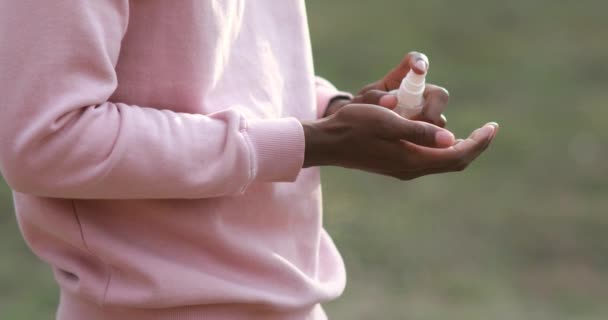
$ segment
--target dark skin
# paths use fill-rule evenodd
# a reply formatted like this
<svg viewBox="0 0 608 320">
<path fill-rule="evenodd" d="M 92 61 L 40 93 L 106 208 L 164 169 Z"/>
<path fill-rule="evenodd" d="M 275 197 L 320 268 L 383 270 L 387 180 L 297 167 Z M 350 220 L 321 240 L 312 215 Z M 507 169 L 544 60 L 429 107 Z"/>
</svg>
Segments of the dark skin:
<svg viewBox="0 0 608 320">
<path fill-rule="evenodd" d="M 410 52 L 404 58 L 395 68 L 390 71 L 381 79 L 365 86 L 358 93 L 352 100 L 343 98 L 332 101 L 326 111 L 325 116 L 329 116 L 335 113 L 343 106 L 350 103 L 369 104 L 373 104 L 382 106 L 386 108 L 393 109 L 397 106 L 397 100 L 395 95 L 389 94 L 390 91 L 398 89 L 402 80 L 411 69 L 418 74 L 423 74 L 428 71 L 428 58 L 423 54 L 416 52 Z M 424 103 L 421 114 L 417 117 L 412 119 L 431 123 L 444 128 L 448 120 L 442 114 L 449 102 L 449 93 L 445 88 L 431 84 L 427 84 L 424 93 Z"/>
<path fill-rule="evenodd" d="M 447 105 L 449 96 L 444 88 L 428 84 L 424 94 L 425 100 L 421 114 L 410 120 L 403 118 L 390 110 L 396 107 L 397 101 L 395 96 L 389 92 L 398 88 L 403 77 L 412 69 L 419 74 L 425 73 L 428 66 L 428 59 L 420 53 L 412 52 L 405 56 L 401 63 L 379 80 L 367 85 L 352 99 L 336 99 L 328 106 L 325 118 L 314 121 L 303 121 L 306 145 L 304 167 L 327 165 L 346 167 L 394 177 L 403 180 L 409 180 L 426 175 L 463 170 L 484 151 L 488 148 L 498 131 L 498 124 L 491 122 L 475 130 L 467 139 L 455 139 L 453 134 L 445 129 L 446 119 L 442 114 Z"/>
</svg>

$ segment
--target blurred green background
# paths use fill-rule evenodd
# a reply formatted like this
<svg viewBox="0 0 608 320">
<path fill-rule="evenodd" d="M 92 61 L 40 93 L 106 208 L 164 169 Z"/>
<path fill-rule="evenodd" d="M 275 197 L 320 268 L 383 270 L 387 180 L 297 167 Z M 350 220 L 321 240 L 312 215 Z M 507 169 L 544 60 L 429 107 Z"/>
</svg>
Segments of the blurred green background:
<svg viewBox="0 0 608 320">
<path fill-rule="evenodd" d="M 432 63 L 428 81 L 448 87 L 452 95 L 448 113 L 449 127 L 461 137 L 487 121 L 498 121 L 502 129 L 491 149 L 463 173 L 427 177 L 406 183 L 364 173 L 334 168 L 323 169 L 325 223 L 346 260 L 349 282 L 344 297 L 325 306 L 332 319 L 608 319 L 608 163 L 604 160 L 608 154 L 608 2 L 588 0 L 572 1 L 529 0 L 491 1 L 485 0 L 365 1 L 307 1 L 317 72 L 343 89 L 353 91 L 383 75 L 411 49 L 427 53 Z M 0 319 L 51 319 L 57 302 L 57 293 L 48 268 L 32 255 L 22 241 L 14 218 L 9 190 L 3 183 L 0 187 Z"/>
</svg>

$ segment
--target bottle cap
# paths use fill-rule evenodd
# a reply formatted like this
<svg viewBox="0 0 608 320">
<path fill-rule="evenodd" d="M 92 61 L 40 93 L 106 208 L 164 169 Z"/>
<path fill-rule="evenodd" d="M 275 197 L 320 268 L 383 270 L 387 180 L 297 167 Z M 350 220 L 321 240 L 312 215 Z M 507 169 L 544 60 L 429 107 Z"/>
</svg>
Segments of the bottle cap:
<svg viewBox="0 0 608 320">
<path fill-rule="evenodd" d="M 412 71 L 409 71 L 406 76 L 406 80 L 410 83 L 417 86 L 424 85 L 425 83 L 425 81 L 426 73 L 420 75 Z"/>
<path fill-rule="evenodd" d="M 422 93 L 425 88 L 425 81 L 426 73 L 421 75 L 417 74 L 410 70 L 405 77 L 402 82 L 401 86 L 407 91 L 411 93 L 418 94 Z"/>
</svg>

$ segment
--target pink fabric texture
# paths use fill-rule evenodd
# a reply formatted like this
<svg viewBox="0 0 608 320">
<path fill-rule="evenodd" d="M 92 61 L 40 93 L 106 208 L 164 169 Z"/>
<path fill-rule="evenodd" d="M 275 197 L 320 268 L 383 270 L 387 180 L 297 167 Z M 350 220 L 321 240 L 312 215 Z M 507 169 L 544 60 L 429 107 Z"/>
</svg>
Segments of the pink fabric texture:
<svg viewBox="0 0 608 320">
<path fill-rule="evenodd" d="M 304 155 L 304 136 L 300 121 L 322 116 L 331 98 L 342 94 L 326 81 L 314 75 L 304 1 L 94 0 L 0 1 L 0 170 L 13 191 L 17 216 L 25 241 L 40 258 L 51 265 L 62 292 L 57 319 L 325 319 L 320 304 L 339 296 L 346 285 L 343 261 L 323 227 L 319 169 L 301 169 Z"/>
<path fill-rule="evenodd" d="M 317 104 L 317 118 L 322 118 L 325 114 L 331 100 L 338 97 L 352 99 L 353 97 L 351 93 L 345 92 L 338 92 L 336 88 L 330 82 L 325 79 L 317 76 L 315 82 L 316 86 Z"/>
</svg>

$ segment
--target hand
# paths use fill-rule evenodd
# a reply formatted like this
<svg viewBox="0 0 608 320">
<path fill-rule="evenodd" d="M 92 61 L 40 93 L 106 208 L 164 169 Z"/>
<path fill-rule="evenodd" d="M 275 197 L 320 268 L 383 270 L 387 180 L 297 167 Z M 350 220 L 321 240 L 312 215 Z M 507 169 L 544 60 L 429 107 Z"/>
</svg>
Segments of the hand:
<svg viewBox="0 0 608 320">
<path fill-rule="evenodd" d="M 348 104 L 343 106 L 333 116 L 312 122 L 303 122 L 306 143 L 304 167 L 324 165 L 332 165 L 363 170 L 407 180 L 430 174 L 463 170 L 488 147 L 497 133 L 498 125 L 494 123 L 487 124 L 473 132 L 467 139 L 454 141 L 454 136 L 449 131 L 428 123 L 405 119 L 390 111 L 374 105 L 358 104 Z"/>
<path fill-rule="evenodd" d="M 332 115 L 338 111 L 343 107 L 348 104 L 368 104 L 375 105 L 387 108 L 393 110 L 397 105 L 397 100 L 396 96 L 385 91 L 378 90 L 372 89 L 363 94 L 360 94 L 351 99 L 341 96 L 331 100 L 326 110 L 324 117 L 327 117 Z"/>
<path fill-rule="evenodd" d="M 398 65 L 381 79 L 366 86 L 358 93 L 352 101 L 356 103 L 362 103 L 377 104 L 390 109 L 394 109 L 397 104 L 397 99 L 395 95 L 389 93 L 390 91 L 398 89 L 402 80 L 411 69 L 418 74 L 422 74 L 428 71 L 429 65 L 428 58 L 423 54 L 416 52 L 409 52 Z M 420 115 L 412 119 L 428 122 L 441 127 L 445 127 L 447 120 L 443 114 L 449 102 L 449 92 L 444 88 L 431 84 L 427 84 L 424 94 L 424 103 L 422 107 Z M 344 104 L 338 104 L 332 109 L 328 108 L 328 114 L 335 113 Z M 376 101 L 365 99 L 369 97 L 376 97 Z M 389 96 L 385 98 L 381 99 L 378 98 L 385 95 Z M 374 94 L 370 96 L 370 92 Z"/>
</svg>

